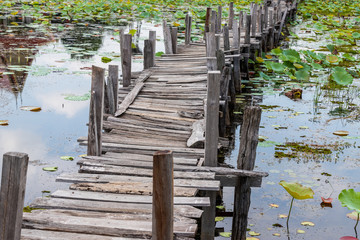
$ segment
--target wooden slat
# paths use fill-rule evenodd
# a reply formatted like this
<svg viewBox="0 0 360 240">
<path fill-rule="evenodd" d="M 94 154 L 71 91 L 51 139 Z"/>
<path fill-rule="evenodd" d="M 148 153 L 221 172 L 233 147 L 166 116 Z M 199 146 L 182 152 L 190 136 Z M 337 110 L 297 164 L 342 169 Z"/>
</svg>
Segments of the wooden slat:
<svg viewBox="0 0 360 240">
<path fill-rule="evenodd" d="M 152 204 L 152 196 L 141 195 L 119 194 L 109 193 L 89 192 L 85 191 L 65 190 L 58 190 L 50 195 L 51 197 L 58 198 L 79 199 L 84 200 L 99 201 L 110 202 L 127 203 L 144 204 Z M 198 197 L 174 197 L 174 205 L 187 205 L 200 207 L 209 206 L 210 202 L 208 198 Z"/>
<path fill-rule="evenodd" d="M 31 207 L 45 209 L 62 209 L 84 211 L 104 212 L 111 213 L 118 213 L 141 214 L 151 214 L 152 208 L 152 204 L 138 204 L 128 203 L 106 202 L 84 200 L 72 199 L 50 198 L 45 197 L 43 198 L 37 198 L 34 202 L 30 204 Z M 174 208 L 174 215 L 191 218 L 200 218 L 202 214 L 202 210 L 196 208 L 191 206 L 176 205 Z"/>
<path fill-rule="evenodd" d="M 135 182 L 152 183 L 152 177 L 140 177 L 132 176 L 112 175 L 98 174 L 72 173 L 69 174 L 63 174 L 57 177 L 56 181 L 64 182 L 77 183 L 85 182 L 92 183 L 107 183 L 128 182 Z M 185 179 L 174 179 L 174 186 L 183 187 L 187 187 L 196 188 L 200 190 L 216 191 L 220 190 L 220 182 L 215 180 L 207 180 Z"/>
</svg>

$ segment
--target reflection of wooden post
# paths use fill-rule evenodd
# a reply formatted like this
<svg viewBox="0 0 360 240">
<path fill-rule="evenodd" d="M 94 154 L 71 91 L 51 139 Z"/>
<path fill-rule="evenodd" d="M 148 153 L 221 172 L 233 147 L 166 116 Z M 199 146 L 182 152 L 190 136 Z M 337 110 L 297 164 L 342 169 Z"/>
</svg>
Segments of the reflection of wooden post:
<svg viewBox="0 0 360 240">
<path fill-rule="evenodd" d="M 149 31 L 149 39 L 151 43 L 152 47 L 152 52 L 153 50 L 152 56 L 153 54 L 152 61 L 150 67 L 154 67 L 155 66 L 155 62 L 156 48 L 156 31 Z"/>
<path fill-rule="evenodd" d="M 218 139 L 219 135 L 218 122 L 219 124 L 219 106 L 220 84 L 220 79 L 221 71 L 208 71 L 207 90 L 207 97 L 206 120 L 205 143 L 205 160 L 204 165 L 209 166 L 216 167 L 217 165 Z"/>
<path fill-rule="evenodd" d="M 94 66 L 92 66 L 92 77 L 91 90 L 90 111 L 89 115 L 88 138 L 88 144 L 87 155 L 92 156 L 100 156 L 102 151 L 102 131 L 103 113 L 104 91 L 104 81 L 105 69 Z"/>
<path fill-rule="evenodd" d="M 128 87 L 131 83 L 131 76 L 132 50 L 132 35 L 130 34 L 124 34 L 123 37 L 123 43 L 122 48 L 123 46 L 122 55 L 122 69 L 123 83 L 123 87 Z"/>
<path fill-rule="evenodd" d="M 173 238 L 173 181 L 173 155 L 171 151 L 159 151 L 154 154 L 153 159 L 153 200 L 152 223 L 152 240 L 172 240 Z"/>
<path fill-rule="evenodd" d="M 1 184 L 0 200 L 0 239 L 8 240 L 20 240 L 21 232 L 22 221 L 24 201 L 25 192 L 26 184 L 26 179 L 28 164 L 29 159 L 27 154 L 14 152 L 10 152 L 3 155 L 3 160 Z"/>
<path fill-rule="evenodd" d="M 255 164 L 256 154 L 256 150 L 258 142 L 258 135 L 261 117 L 261 108 L 257 106 L 255 107 L 249 107 L 245 109 L 244 113 L 243 122 L 241 127 L 240 138 L 240 146 L 238 158 L 238 169 L 249 170 L 253 170 Z M 246 240 L 247 218 L 250 205 L 250 197 L 251 193 L 250 182 L 249 178 L 239 177 L 237 185 L 235 188 L 234 207 L 234 211 L 232 231 L 232 240 Z"/>
</svg>

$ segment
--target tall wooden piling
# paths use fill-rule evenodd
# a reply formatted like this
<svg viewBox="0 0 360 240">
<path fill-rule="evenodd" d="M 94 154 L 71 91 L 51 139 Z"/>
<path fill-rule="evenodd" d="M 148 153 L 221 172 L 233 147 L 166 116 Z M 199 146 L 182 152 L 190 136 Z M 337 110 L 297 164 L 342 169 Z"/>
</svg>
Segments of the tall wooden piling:
<svg viewBox="0 0 360 240">
<path fill-rule="evenodd" d="M 233 29 L 234 15 L 234 2 L 230 2 L 229 7 L 229 20 L 228 25 L 230 30 Z"/>
<path fill-rule="evenodd" d="M 213 10 L 211 11 L 210 28 L 210 32 L 214 32 L 215 34 L 216 30 L 217 14 L 215 10 Z"/>
<path fill-rule="evenodd" d="M 150 67 L 154 67 L 155 66 L 155 62 L 156 48 L 156 31 L 149 31 L 149 39 L 151 43 L 152 47 L 152 52 L 153 50 L 152 55 L 153 55 L 151 59 L 152 59 L 152 61 L 150 65 Z"/>
<path fill-rule="evenodd" d="M 171 27 L 171 34 L 172 50 L 173 54 L 176 54 L 177 52 L 177 40 L 178 28 L 176 27 Z"/>
<path fill-rule="evenodd" d="M 229 28 L 226 24 L 223 29 L 224 30 L 223 35 L 224 47 L 224 51 L 230 50 L 230 43 L 229 32 Z"/>
<path fill-rule="evenodd" d="M 124 40 L 122 46 L 123 47 L 122 54 L 121 59 L 122 57 L 122 69 L 123 83 L 123 87 L 128 87 L 131 83 L 131 75 L 132 55 L 132 35 L 130 34 L 124 34 L 123 39 Z"/>
<path fill-rule="evenodd" d="M 207 64 L 208 70 L 217 70 L 216 51 L 216 44 L 215 33 L 213 32 L 208 32 L 206 35 L 206 55 L 208 59 L 207 60 Z"/>
<path fill-rule="evenodd" d="M 119 70 L 118 65 L 109 65 L 107 82 L 106 86 L 106 90 L 105 94 L 107 98 L 107 106 L 103 106 L 108 109 L 108 113 L 114 115 L 117 110 L 118 100 L 117 101 L 118 95 L 118 87 L 119 89 L 118 80 Z"/>
<path fill-rule="evenodd" d="M 238 23 L 239 22 L 235 21 L 233 23 L 233 38 L 232 47 L 236 49 L 239 49 L 240 37 L 240 33 Z"/>
<path fill-rule="evenodd" d="M 257 106 L 256 107 L 252 106 L 253 107 L 247 107 L 244 112 L 243 122 L 241 127 L 240 138 L 240 146 L 237 165 L 238 169 L 249 170 L 253 170 L 255 164 L 256 156 L 256 150 L 258 142 L 258 136 L 259 128 L 261 117 L 261 108 Z M 239 177 L 237 185 L 235 188 L 234 205 L 234 211 L 232 231 L 232 240 L 246 240 L 247 218 L 250 205 L 250 199 L 251 191 L 249 178 Z"/>
<path fill-rule="evenodd" d="M 222 6 L 219 5 L 218 7 L 218 11 L 216 17 L 216 30 L 215 28 L 216 33 L 221 33 L 222 25 Z"/>
<path fill-rule="evenodd" d="M 159 151 L 154 153 L 153 158 L 153 195 L 152 208 L 153 206 L 152 215 L 152 240 L 173 240 L 173 224 L 174 215 L 173 211 L 174 205 L 174 200 L 173 165 L 173 156 L 172 151 Z"/>
<path fill-rule="evenodd" d="M 204 32 L 204 39 L 206 39 L 206 33 L 210 31 L 211 16 L 212 10 L 212 9 L 208 7 L 206 11 L 205 25 Z"/>
<path fill-rule="evenodd" d="M 92 65 L 92 72 L 91 93 L 89 118 L 88 135 L 88 143 L 87 156 L 100 156 L 102 152 L 102 132 L 104 97 L 104 83 L 105 69 L 98 67 Z"/>
<path fill-rule="evenodd" d="M 152 63 L 154 62 L 153 57 L 153 45 L 150 40 L 144 40 L 144 48 L 143 52 L 144 54 L 144 58 L 143 65 L 144 69 L 148 69 L 148 68 L 152 67 Z"/>
<path fill-rule="evenodd" d="M 0 200 L 0 239 L 20 240 L 21 234 L 22 219 L 23 213 L 24 200 L 26 184 L 26 179 L 28 164 L 29 159 L 27 154 L 23 153 L 9 152 L 3 155 L 3 160 L 1 184 Z"/>
<path fill-rule="evenodd" d="M 172 39 L 171 34 L 171 30 L 169 26 L 167 26 L 167 24 L 165 20 L 163 22 L 163 33 L 164 37 L 165 53 L 168 54 L 173 54 Z"/>
<path fill-rule="evenodd" d="M 220 85 L 220 81 L 221 71 L 209 71 L 207 75 L 207 97 L 206 116 L 206 120 L 205 143 L 205 160 L 204 165 L 208 166 L 217 167 L 217 159 L 218 143 L 219 131 L 218 127 L 219 117 L 219 105 Z"/>
<path fill-rule="evenodd" d="M 191 42 L 191 37 L 192 21 L 192 17 L 188 14 L 187 13 L 185 20 L 185 45 L 189 45 Z"/>
</svg>

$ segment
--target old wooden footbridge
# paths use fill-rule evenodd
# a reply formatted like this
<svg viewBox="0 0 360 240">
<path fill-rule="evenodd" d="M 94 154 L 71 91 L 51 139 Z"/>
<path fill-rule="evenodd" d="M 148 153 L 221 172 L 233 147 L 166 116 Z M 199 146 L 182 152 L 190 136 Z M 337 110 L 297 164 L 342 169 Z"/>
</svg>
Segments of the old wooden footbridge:
<svg viewBox="0 0 360 240">
<path fill-rule="evenodd" d="M 88 155 L 78 162 L 79 172 L 60 175 L 56 180 L 71 183 L 69 190 L 59 190 L 46 197 L 35 199 L 31 205 L 32 213 L 22 213 L 23 197 L 25 187 L 27 154 L 5 153 L 3 171 L 0 212 L 1 216 L 1 239 L 19 239 L 21 229 L 21 239 L 105 239 L 193 239 L 214 239 L 216 194 L 224 186 L 242 186 L 234 200 L 241 204 L 235 207 L 234 213 L 235 229 L 246 229 L 246 220 L 236 216 L 239 207 L 244 205 L 246 188 L 257 186 L 268 173 L 253 171 L 258 127 L 261 111 L 257 108 L 250 108 L 245 111 L 237 169 L 219 167 L 217 161 L 217 150 L 229 144 L 224 137 L 235 100 L 235 93 L 241 91 L 241 79 L 249 79 L 249 60 L 262 52 L 278 46 L 285 21 L 293 18 L 296 11 L 297 2 L 267 1 L 262 5 L 252 4 L 250 14 L 240 13 L 239 20 L 234 20 L 233 2 L 231 3 L 228 23 L 222 28 L 221 6 L 216 12 L 208 7 L 205 28 L 205 42 L 191 42 L 191 16 L 186 17 L 185 45 L 177 45 L 177 28 L 164 24 L 166 54 L 155 59 L 155 43 L 156 33 L 150 31 L 149 40 L 145 40 L 144 57 L 144 72 L 131 74 L 131 35 L 121 33 L 122 75 L 122 88 L 118 86 L 118 66 L 109 66 L 107 81 L 104 69 L 93 66 L 91 99 L 88 137 L 79 137 L 79 143 L 88 146 Z M 233 239 L 244 239 L 244 233 L 233 230 Z M 17 168 L 26 169 L 22 171 L 13 171 Z"/>
</svg>

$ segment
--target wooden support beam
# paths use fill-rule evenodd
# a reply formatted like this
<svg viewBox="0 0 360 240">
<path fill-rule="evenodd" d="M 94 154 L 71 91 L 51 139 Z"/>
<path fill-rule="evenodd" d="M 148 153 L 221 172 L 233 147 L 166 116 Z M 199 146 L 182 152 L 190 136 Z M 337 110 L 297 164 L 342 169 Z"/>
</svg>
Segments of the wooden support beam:
<svg viewBox="0 0 360 240">
<path fill-rule="evenodd" d="M 21 234 L 22 219 L 23 213 L 24 200 L 26 184 L 26 179 L 28 164 L 29 159 L 27 154 L 23 153 L 12 152 L 8 152 L 3 155 L 3 160 L 1 184 L 0 200 L 0 239 L 20 240 Z"/>
<path fill-rule="evenodd" d="M 159 151 L 154 153 L 153 160 L 153 191 L 152 234 L 152 239 L 157 240 L 173 240 L 174 212 L 174 198 L 173 167 L 173 156 L 171 151 Z"/>
<path fill-rule="evenodd" d="M 102 126 L 103 122 L 104 92 L 104 83 L 105 69 L 96 66 L 92 66 L 92 73 L 91 92 L 89 120 L 88 133 L 88 144 L 87 155 L 92 156 L 100 156 L 102 152 Z"/>
<path fill-rule="evenodd" d="M 124 40 L 122 46 L 123 47 L 121 59 L 122 59 L 122 71 L 123 83 L 123 87 L 128 87 L 131 83 L 131 75 L 132 55 L 132 35 L 130 34 L 124 34 L 123 39 Z"/>
<path fill-rule="evenodd" d="M 219 131 L 218 127 L 219 117 L 219 105 L 220 85 L 220 81 L 221 71 L 208 71 L 207 94 L 207 99 L 206 120 L 205 143 L 205 160 L 204 165 L 208 166 L 217 167 L 217 159 L 218 143 Z"/>
</svg>

